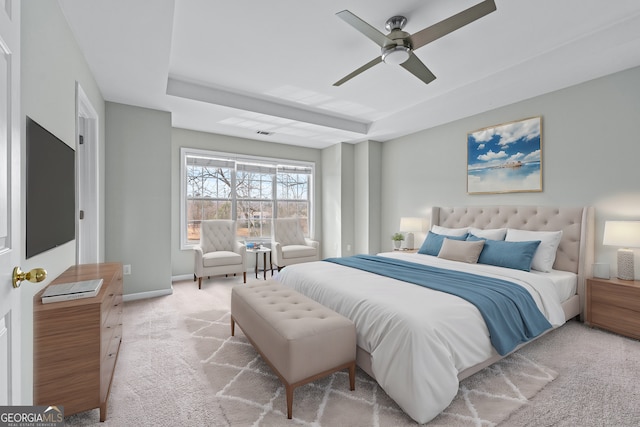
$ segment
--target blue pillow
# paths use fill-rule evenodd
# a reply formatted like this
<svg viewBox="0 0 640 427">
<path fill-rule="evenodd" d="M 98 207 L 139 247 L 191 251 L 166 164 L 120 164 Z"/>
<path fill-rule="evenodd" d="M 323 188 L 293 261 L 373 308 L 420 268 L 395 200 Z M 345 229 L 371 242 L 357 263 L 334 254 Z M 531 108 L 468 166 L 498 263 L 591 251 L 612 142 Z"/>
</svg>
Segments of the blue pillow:
<svg viewBox="0 0 640 427">
<path fill-rule="evenodd" d="M 531 271 L 531 263 L 538 247 L 542 241 L 521 241 L 517 242 L 494 240 L 489 240 L 470 235 L 467 239 L 468 241 L 486 240 L 483 249 L 478 259 L 478 263 L 498 266 L 526 271 Z"/>
<path fill-rule="evenodd" d="M 461 236 L 452 236 L 437 234 L 429 231 L 427 237 L 418 252 L 419 254 L 423 254 L 435 256 L 438 256 L 443 243 L 444 239 L 447 238 L 454 240 L 459 240 L 463 241 L 467 239 L 468 233 Z"/>
</svg>

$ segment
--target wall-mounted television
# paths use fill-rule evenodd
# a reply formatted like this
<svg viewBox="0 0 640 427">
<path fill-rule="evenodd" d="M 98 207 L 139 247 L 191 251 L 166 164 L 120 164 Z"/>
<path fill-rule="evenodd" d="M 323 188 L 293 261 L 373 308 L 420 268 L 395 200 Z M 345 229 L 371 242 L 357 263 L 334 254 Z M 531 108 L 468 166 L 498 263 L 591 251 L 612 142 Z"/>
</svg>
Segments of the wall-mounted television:
<svg viewBox="0 0 640 427">
<path fill-rule="evenodd" d="M 75 150 L 33 120 L 27 116 L 26 121 L 26 259 L 42 253 L 75 239 Z"/>
</svg>

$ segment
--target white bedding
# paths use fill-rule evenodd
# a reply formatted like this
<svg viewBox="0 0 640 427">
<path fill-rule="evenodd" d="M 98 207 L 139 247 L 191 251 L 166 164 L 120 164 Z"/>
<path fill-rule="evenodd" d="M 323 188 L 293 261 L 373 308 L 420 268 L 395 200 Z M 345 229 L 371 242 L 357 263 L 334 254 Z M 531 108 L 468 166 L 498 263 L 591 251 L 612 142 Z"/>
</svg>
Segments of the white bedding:
<svg viewBox="0 0 640 427">
<path fill-rule="evenodd" d="M 329 262 L 320 261 L 289 266 L 281 271 L 277 277 L 279 281 L 354 321 L 357 331 L 358 346 L 371 354 L 373 372 L 379 384 L 411 418 L 420 423 L 428 422 L 446 408 L 455 396 L 458 388 L 458 373 L 497 354 L 490 342 L 488 330 L 480 313 L 475 306 L 459 297 Z M 560 299 L 551 274 L 537 274 L 480 264 L 467 264 L 424 255 L 393 252 L 379 255 L 425 264 L 496 277 L 517 282 L 531 293 L 540 310 L 555 328 L 565 322 Z"/>
<path fill-rule="evenodd" d="M 564 302 L 576 294 L 578 278 L 577 274 L 571 272 L 558 270 L 552 270 L 548 273 L 532 270 L 531 273 L 547 277 L 552 280 L 555 286 L 555 289 L 561 302 Z"/>
</svg>

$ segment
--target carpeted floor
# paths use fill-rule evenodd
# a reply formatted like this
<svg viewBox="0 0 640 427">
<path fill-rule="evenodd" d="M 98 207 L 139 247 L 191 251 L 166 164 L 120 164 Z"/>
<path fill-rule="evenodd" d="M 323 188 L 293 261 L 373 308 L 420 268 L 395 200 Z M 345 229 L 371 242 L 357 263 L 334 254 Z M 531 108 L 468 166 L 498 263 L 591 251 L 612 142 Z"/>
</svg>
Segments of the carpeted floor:
<svg viewBox="0 0 640 427">
<path fill-rule="evenodd" d="M 295 390 L 293 420 L 286 420 L 284 392 L 277 379 L 239 332 L 231 339 L 228 323 L 230 287 L 241 282 L 238 278 L 216 278 L 204 282 L 202 291 L 191 281 L 174 283 L 174 295 L 126 303 L 123 343 L 112 387 L 107 422 L 99 423 L 99 412 L 95 410 L 67 417 L 66 425 L 139 426 L 266 426 L 298 425 L 321 426 L 394 426 L 415 425 L 364 372 L 358 370 L 355 392 L 349 392 L 346 373 L 338 373 Z M 458 395 L 450 407 L 428 426 L 640 426 L 640 408 L 636 403 L 640 397 L 640 342 L 589 328 L 578 322 L 570 323 L 522 349 L 498 364 L 463 381 Z"/>
</svg>

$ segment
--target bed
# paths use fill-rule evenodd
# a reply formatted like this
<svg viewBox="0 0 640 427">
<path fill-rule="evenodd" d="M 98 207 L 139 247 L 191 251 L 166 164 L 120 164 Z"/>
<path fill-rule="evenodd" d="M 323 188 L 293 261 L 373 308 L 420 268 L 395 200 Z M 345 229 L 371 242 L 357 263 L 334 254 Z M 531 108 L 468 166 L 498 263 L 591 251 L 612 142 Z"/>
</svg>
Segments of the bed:
<svg viewBox="0 0 640 427">
<path fill-rule="evenodd" d="M 508 355 L 530 341 L 504 348 L 497 346 L 489 331 L 491 324 L 477 306 L 458 296 L 410 283 L 404 277 L 394 278 L 342 264 L 356 257 L 307 263 L 284 268 L 277 277 L 279 281 L 354 321 L 357 330 L 358 346 L 357 362 L 411 418 L 420 423 L 428 422 L 446 408 L 456 395 L 459 381 Z M 522 270 L 480 263 L 468 263 L 420 253 L 390 252 L 353 261 L 381 262 L 390 269 L 414 267 L 407 272 L 421 279 L 425 270 L 446 271 L 476 285 L 485 280 L 507 281 L 510 287 L 527 294 L 551 327 L 536 335 L 538 337 L 560 326 L 567 320 L 582 315 L 587 267 L 593 263 L 593 208 L 538 206 L 447 207 L 432 208 L 431 222 L 442 235 L 459 230 L 473 230 L 478 234 L 495 230 L 509 230 L 510 236 L 530 232 L 562 232 L 547 272 Z"/>
</svg>

